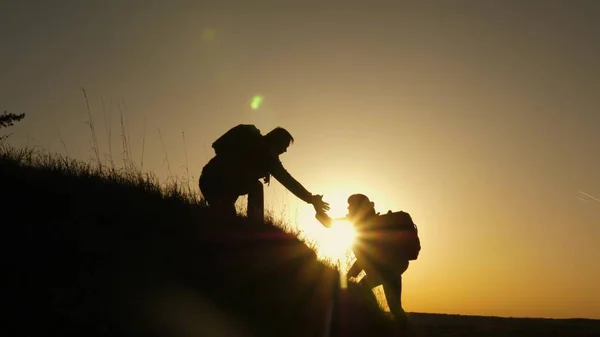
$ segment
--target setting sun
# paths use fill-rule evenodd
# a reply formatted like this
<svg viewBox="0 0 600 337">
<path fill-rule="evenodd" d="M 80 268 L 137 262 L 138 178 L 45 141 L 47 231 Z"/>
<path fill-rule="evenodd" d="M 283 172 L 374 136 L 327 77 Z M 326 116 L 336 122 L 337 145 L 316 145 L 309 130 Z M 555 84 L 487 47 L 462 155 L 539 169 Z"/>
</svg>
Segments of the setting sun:
<svg viewBox="0 0 600 337">
<path fill-rule="evenodd" d="M 297 222 L 300 226 L 301 235 L 309 242 L 313 244 L 319 258 L 330 261 L 334 263 L 339 263 L 344 267 L 348 262 L 348 255 L 351 251 L 351 247 L 354 242 L 356 235 L 355 231 L 351 223 L 343 219 L 347 211 L 347 196 L 352 193 L 346 190 L 329 193 L 326 201 L 330 204 L 330 210 L 328 214 L 333 220 L 332 224 L 330 228 L 325 227 L 316 220 L 314 211 L 311 209 L 301 215 Z"/>
<path fill-rule="evenodd" d="M 344 259 L 349 250 L 354 242 L 355 236 L 355 231 L 350 222 L 343 220 L 335 220 L 331 228 L 326 229 L 317 241 L 318 249 L 320 254 L 327 258 L 335 260 Z"/>
</svg>

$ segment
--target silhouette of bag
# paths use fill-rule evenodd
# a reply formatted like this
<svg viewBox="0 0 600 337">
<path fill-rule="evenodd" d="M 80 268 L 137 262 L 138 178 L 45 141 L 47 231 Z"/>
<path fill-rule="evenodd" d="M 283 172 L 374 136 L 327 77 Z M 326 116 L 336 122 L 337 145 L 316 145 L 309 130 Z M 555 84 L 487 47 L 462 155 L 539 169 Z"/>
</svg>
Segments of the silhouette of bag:
<svg viewBox="0 0 600 337">
<path fill-rule="evenodd" d="M 239 168 L 239 174 L 254 179 L 257 174 L 263 179 L 266 184 L 270 184 L 270 174 L 264 171 L 263 165 L 265 153 L 262 141 L 262 135 L 259 129 L 255 125 L 247 124 L 239 124 L 229 130 L 215 141 L 212 145 L 216 155 L 223 157 L 225 162 L 229 162 L 230 166 Z"/>
<path fill-rule="evenodd" d="M 390 210 L 388 213 L 379 215 L 376 226 L 377 230 L 380 231 L 380 248 L 382 255 L 394 260 L 400 259 L 413 260 L 417 259 L 421 249 L 420 239 L 418 235 L 418 229 L 409 213 L 401 211 L 393 212 Z"/>
<path fill-rule="evenodd" d="M 244 154 L 244 153 L 253 152 L 259 144 L 262 136 L 260 130 L 253 125 L 241 124 L 232 128 L 216 140 L 212 145 L 212 147 L 217 155 Z"/>
</svg>

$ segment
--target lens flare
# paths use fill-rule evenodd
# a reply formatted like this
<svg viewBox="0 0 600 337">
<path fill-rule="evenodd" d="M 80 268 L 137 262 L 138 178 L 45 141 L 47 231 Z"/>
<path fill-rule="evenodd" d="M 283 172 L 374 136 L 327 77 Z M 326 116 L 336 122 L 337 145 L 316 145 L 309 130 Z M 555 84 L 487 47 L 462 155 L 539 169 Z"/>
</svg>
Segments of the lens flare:
<svg viewBox="0 0 600 337">
<path fill-rule="evenodd" d="M 255 95 L 252 99 L 250 105 L 250 106 L 252 110 L 256 110 L 259 109 L 263 101 L 263 97 L 259 95 Z"/>
</svg>

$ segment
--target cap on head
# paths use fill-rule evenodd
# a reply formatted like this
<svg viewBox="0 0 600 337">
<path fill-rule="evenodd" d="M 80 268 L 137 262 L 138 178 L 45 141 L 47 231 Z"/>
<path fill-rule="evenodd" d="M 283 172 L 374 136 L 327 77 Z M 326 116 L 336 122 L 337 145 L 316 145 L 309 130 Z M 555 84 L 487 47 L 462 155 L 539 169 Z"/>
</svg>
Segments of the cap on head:
<svg viewBox="0 0 600 337">
<path fill-rule="evenodd" d="M 347 201 L 349 205 L 354 207 L 361 208 L 370 204 L 370 200 L 369 199 L 366 195 L 362 194 L 354 194 L 350 196 L 349 196 Z"/>
<path fill-rule="evenodd" d="M 375 214 L 374 202 L 373 204 L 366 195 L 362 194 L 353 194 L 347 199 L 348 205 L 349 216 L 357 220 L 361 219 L 367 216 Z"/>
</svg>

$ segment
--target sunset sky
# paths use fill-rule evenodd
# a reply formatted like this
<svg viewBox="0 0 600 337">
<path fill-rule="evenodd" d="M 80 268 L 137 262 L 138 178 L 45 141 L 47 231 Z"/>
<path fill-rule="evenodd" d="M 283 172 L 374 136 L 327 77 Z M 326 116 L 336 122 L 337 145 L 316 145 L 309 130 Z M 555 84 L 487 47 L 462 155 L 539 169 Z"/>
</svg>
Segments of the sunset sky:
<svg viewBox="0 0 600 337">
<path fill-rule="evenodd" d="M 146 171 L 154 171 L 163 181 L 171 175 L 187 177 L 186 165 L 194 188 L 203 165 L 214 155 L 210 144 L 231 126 L 252 122 L 265 133 L 275 126 L 284 126 L 297 141 L 281 158 L 287 169 L 313 193 L 320 193 L 333 205 L 331 215 L 344 216 L 347 195 L 359 192 L 369 195 L 379 211 L 408 210 L 419 225 L 423 251 L 405 274 L 403 301 L 406 311 L 523 317 L 600 318 L 600 61 L 600 1 L 400 1 L 366 5 L 311 5 L 307 2 L 272 2 L 214 1 L 17 1 L 0 2 L 0 110 L 27 114 L 26 118 L 11 129 L 11 144 L 35 146 L 88 161 L 93 156 L 86 104 L 81 87 L 86 88 L 102 153 L 108 153 L 111 131 L 113 159 L 118 160 L 122 154 L 120 113 L 124 115 L 133 160 Z M 265 190 L 267 207 L 310 232 L 319 230 L 311 206 L 299 201 L 275 182 Z M 265 98 L 256 111 L 249 104 L 256 94 Z"/>
</svg>

